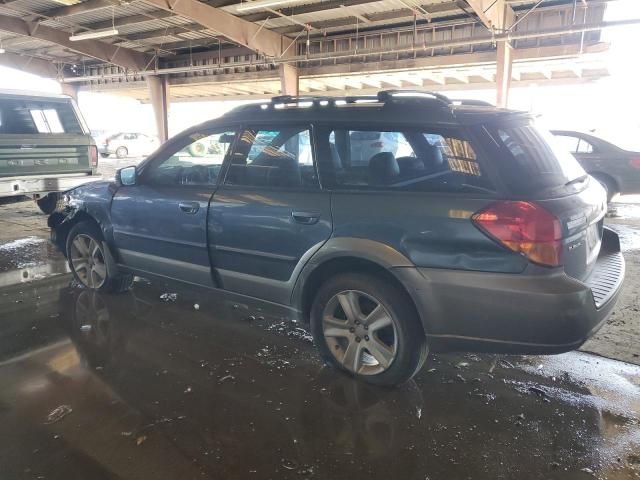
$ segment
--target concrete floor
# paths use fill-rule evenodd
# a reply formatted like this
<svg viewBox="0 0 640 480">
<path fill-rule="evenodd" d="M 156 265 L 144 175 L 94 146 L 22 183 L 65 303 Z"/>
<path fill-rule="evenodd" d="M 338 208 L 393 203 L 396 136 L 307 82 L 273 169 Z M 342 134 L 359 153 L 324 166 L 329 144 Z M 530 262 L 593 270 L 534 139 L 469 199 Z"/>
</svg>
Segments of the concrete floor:
<svg viewBox="0 0 640 480">
<path fill-rule="evenodd" d="M 73 287 L 63 259 L 46 241 L 46 219 L 28 202 L 0 205 L 0 479 L 96 479 L 287 478 L 518 479 L 640 478 L 640 366 L 579 352 L 549 357 L 513 357 L 466 354 L 433 355 L 414 381 L 396 390 L 383 390 L 364 385 L 323 366 L 303 327 L 272 307 L 194 288 L 137 281 L 131 293 L 117 296 L 95 294 Z M 628 269 L 624 293 L 610 322 L 585 349 L 638 363 L 639 336 L 637 235 L 640 219 L 635 204 L 622 203 L 611 223 L 623 233 Z M 177 301 L 166 303 L 159 299 L 163 292 L 177 292 Z"/>
</svg>

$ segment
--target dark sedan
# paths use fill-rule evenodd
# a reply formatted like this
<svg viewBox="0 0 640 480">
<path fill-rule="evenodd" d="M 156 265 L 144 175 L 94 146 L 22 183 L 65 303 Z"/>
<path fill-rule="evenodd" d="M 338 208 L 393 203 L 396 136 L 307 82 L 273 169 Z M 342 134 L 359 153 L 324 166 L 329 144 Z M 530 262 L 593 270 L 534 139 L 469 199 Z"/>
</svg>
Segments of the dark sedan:
<svg viewBox="0 0 640 480">
<path fill-rule="evenodd" d="M 589 134 L 573 131 L 556 130 L 552 132 L 563 146 L 573 154 L 585 170 L 596 179 L 606 188 L 609 202 L 617 194 L 640 194 L 640 153 L 625 150 L 609 142 Z"/>
</svg>

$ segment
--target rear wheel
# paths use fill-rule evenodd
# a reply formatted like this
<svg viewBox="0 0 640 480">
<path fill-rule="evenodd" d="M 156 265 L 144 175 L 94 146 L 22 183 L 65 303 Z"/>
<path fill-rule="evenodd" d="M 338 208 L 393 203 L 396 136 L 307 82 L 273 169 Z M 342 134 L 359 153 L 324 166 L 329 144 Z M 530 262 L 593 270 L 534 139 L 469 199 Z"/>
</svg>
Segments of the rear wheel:
<svg viewBox="0 0 640 480">
<path fill-rule="evenodd" d="M 422 367 L 428 352 L 428 346 L 420 323 L 412 303 L 405 291 L 374 276 L 362 274 L 342 274 L 330 279 L 322 285 L 313 303 L 311 311 L 311 327 L 314 339 L 325 361 L 338 368 L 373 384 L 388 386 L 396 385 L 407 381 Z"/>
<path fill-rule="evenodd" d="M 128 150 L 126 147 L 122 146 L 116 149 L 116 156 L 118 159 L 122 159 L 128 156 Z"/>
<path fill-rule="evenodd" d="M 51 193 L 36 200 L 37 205 L 44 214 L 50 215 L 56 211 L 63 209 L 64 203 L 62 197 L 59 193 Z"/>
<path fill-rule="evenodd" d="M 93 290 L 115 292 L 122 292 L 131 288 L 134 276 L 118 274 L 112 255 L 98 227 L 90 222 L 78 222 L 68 234 L 66 247 L 68 262 L 75 279 L 85 287 Z"/>
</svg>

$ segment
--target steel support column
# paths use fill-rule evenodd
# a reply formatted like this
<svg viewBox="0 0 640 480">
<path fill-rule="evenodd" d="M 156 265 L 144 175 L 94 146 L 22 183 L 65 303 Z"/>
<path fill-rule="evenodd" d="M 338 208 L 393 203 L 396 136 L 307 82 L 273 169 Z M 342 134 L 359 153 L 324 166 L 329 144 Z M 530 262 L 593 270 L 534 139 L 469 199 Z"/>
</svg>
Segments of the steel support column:
<svg viewBox="0 0 640 480">
<path fill-rule="evenodd" d="M 281 94 L 286 95 L 298 96 L 299 92 L 299 79 L 298 70 L 295 66 L 285 63 L 279 64 L 279 72 L 281 84 Z"/>
<path fill-rule="evenodd" d="M 165 143 L 168 139 L 168 112 L 170 99 L 169 94 L 169 85 L 166 76 L 148 76 L 146 80 L 149 90 L 151 103 L 153 107 L 156 124 L 157 135 L 161 142 Z"/>
<path fill-rule="evenodd" d="M 512 77 L 513 49 L 509 42 L 499 42 L 497 46 L 496 82 L 496 105 L 505 109 L 508 105 L 508 100 L 511 81 Z"/>
</svg>

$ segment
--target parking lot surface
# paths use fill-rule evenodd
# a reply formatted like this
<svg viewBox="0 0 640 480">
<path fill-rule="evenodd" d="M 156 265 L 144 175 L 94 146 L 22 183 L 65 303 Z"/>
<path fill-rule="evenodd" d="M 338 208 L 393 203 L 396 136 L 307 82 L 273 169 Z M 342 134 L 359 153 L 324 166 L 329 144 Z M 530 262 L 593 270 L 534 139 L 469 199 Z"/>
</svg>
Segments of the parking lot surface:
<svg viewBox="0 0 640 480">
<path fill-rule="evenodd" d="M 28 202 L 4 205 L 0 263 L 0 460 L 3 479 L 42 478 L 50 479 L 331 478 L 405 478 L 409 479 L 496 478 L 620 479 L 640 478 L 640 367 L 581 352 L 549 357 L 514 357 L 468 354 L 431 355 L 423 371 L 410 383 L 392 390 L 369 387 L 322 365 L 305 327 L 282 311 L 227 294 L 138 280 L 130 294 L 98 295 L 74 286 L 63 258 L 46 242 L 45 218 Z M 637 316 L 633 313 L 637 277 L 630 274 L 619 308 L 590 350 L 613 350 L 628 329 L 637 335 Z M 630 230 L 623 238 L 628 252 L 635 250 L 634 231 L 623 205 L 617 222 Z M 633 358 L 634 348 L 627 338 L 622 354 Z M 628 254 L 629 271 L 636 269 L 635 254 Z"/>
</svg>

